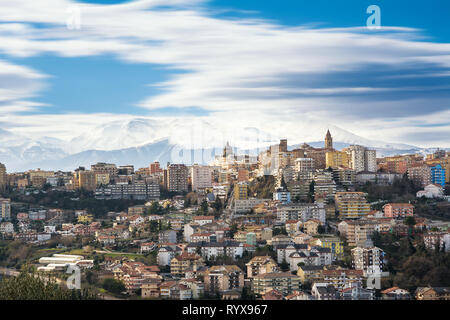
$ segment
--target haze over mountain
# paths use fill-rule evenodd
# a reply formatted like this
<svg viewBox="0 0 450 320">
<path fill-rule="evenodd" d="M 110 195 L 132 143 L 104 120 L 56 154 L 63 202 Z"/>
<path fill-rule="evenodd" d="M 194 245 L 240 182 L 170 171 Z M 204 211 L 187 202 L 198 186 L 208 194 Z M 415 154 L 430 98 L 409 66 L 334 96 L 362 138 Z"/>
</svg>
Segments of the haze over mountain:
<svg viewBox="0 0 450 320">
<path fill-rule="evenodd" d="M 151 162 L 158 160 L 164 165 L 168 162 L 199 163 L 207 164 L 216 155 L 221 154 L 224 145 L 228 140 L 238 153 L 245 153 L 255 155 L 280 139 L 285 137 L 271 135 L 254 127 L 236 128 L 231 136 L 226 135 L 227 130 L 200 119 L 188 120 L 184 119 L 170 120 L 158 119 L 134 118 L 120 121 L 116 120 L 95 127 L 91 130 L 67 140 L 45 136 L 35 138 L 0 129 L 0 161 L 6 165 L 8 172 L 23 171 L 30 169 L 72 170 L 80 166 L 89 166 L 99 161 L 114 163 L 118 165 L 133 164 L 136 168 L 147 166 Z M 375 148 L 378 156 L 430 151 L 411 145 L 385 142 L 365 138 L 333 125 L 318 124 L 308 131 L 303 130 L 294 138 L 289 137 L 288 141 L 292 148 L 304 142 L 316 147 L 323 147 L 323 140 L 319 138 L 328 128 L 332 134 L 335 148 L 340 149 L 352 144 L 357 144 Z"/>
</svg>

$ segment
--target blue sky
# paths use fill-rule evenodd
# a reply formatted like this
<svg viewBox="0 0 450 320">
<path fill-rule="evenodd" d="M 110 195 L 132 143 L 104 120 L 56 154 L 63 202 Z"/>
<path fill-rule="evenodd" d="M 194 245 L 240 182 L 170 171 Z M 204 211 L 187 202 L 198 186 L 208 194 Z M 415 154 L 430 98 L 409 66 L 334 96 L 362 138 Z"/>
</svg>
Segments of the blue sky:
<svg viewBox="0 0 450 320">
<path fill-rule="evenodd" d="M 8 90 L 2 100 L 0 90 L 0 110 L 11 115 L 0 119 L 8 128 L 28 124 L 39 116 L 77 114 L 90 115 L 102 114 L 174 118 L 191 116 L 206 119 L 212 123 L 231 120 L 257 127 L 269 120 L 285 137 L 297 124 L 282 125 L 300 117 L 310 124 L 321 120 L 343 127 L 352 122 L 352 132 L 364 136 L 374 134 L 374 139 L 422 145 L 445 143 L 450 135 L 448 122 L 441 120 L 448 115 L 450 99 L 450 18 L 450 3 L 444 0 L 416 1 L 360 1 L 356 0 L 276 1 L 234 0 L 190 1 L 92 1 L 46 0 L 49 11 L 45 13 L 45 6 L 35 14 L 19 4 L 0 15 L 0 36 L 4 35 L 8 41 L 0 50 L 0 61 L 21 70 L 0 75 L 0 83 Z M 366 8 L 374 3 L 380 7 L 382 30 L 370 31 L 364 28 L 367 19 Z M 79 3 L 81 10 L 81 30 L 65 30 L 66 8 L 75 6 Z M 46 122 L 39 135 L 51 136 L 44 128 L 53 124 Z M 292 139 L 307 139 L 298 132 Z M 21 82 L 27 85 L 16 90 L 15 84 Z"/>
<path fill-rule="evenodd" d="M 139 63 L 124 63 L 106 55 L 80 58 L 62 58 L 51 54 L 13 61 L 26 65 L 52 76 L 48 81 L 49 85 L 38 100 L 50 106 L 30 113 L 98 112 L 127 113 L 139 115 L 157 115 L 174 113 L 178 115 L 189 113 L 200 115 L 208 113 L 203 109 L 193 106 L 187 110 L 182 111 L 173 106 L 150 112 L 137 106 L 139 101 L 150 95 L 158 94 L 160 90 L 150 85 L 165 80 L 177 71 L 167 69 L 162 66 Z M 423 29 L 425 35 L 430 36 L 430 41 L 450 42 L 450 20 L 446 18 L 446 13 L 450 12 L 450 3 L 446 1 L 375 1 L 346 0 L 340 1 L 318 0 L 314 1 L 284 0 L 272 1 L 240 0 L 229 0 L 225 1 L 211 1 L 205 6 L 218 10 L 216 16 L 231 19 L 238 17 L 271 19 L 285 26 L 312 25 L 328 28 L 333 27 L 352 27 L 364 25 L 368 16 L 365 11 L 370 4 L 377 4 L 382 9 L 382 25 L 411 27 Z M 103 1 L 99 0 L 91 1 L 86 0 L 79 3 L 112 4 L 125 3 L 130 1 L 109 0 Z"/>
</svg>

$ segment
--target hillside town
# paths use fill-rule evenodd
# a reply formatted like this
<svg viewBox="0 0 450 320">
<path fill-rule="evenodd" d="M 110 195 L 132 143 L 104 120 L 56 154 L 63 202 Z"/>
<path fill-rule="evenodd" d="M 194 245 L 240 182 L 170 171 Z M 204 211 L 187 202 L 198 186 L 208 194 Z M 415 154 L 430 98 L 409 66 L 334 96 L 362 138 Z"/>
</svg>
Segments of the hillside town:
<svg viewBox="0 0 450 320">
<path fill-rule="evenodd" d="M 68 172 L 35 169 L 24 172 L 8 172 L 4 165 L 0 163 L 0 269 L 3 277 L 12 276 L 26 266 L 38 274 L 51 275 L 61 281 L 66 280 L 73 267 L 81 270 L 81 287 L 89 289 L 102 299 L 157 299 L 190 300 L 194 299 L 253 300 L 450 300 L 450 152 L 438 149 L 430 154 L 408 154 L 379 158 L 376 150 L 359 145 L 350 145 L 340 150 L 334 149 L 332 135 L 328 130 L 321 149 L 305 144 L 290 148 L 286 139 L 256 155 L 238 154 L 229 142 L 209 165 L 153 162 L 144 168 L 110 163 L 97 163 Z"/>
</svg>

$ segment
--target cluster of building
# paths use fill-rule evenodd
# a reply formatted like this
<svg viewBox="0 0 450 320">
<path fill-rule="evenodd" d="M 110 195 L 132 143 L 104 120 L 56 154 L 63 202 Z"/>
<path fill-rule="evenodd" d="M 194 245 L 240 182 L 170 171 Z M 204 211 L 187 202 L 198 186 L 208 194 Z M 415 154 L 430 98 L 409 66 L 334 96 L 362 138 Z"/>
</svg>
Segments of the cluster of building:
<svg viewBox="0 0 450 320">
<path fill-rule="evenodd" d="M 367 183 L 391 184 L 405 174 L 425 189 L 418 192 L 417 197 L 444 198 L 444 186 L 448 181 L 450 155 L 440 150 L 425 158 L 415 155 L 377 158 L 375 150 L 354 144 L 341 150 L 334 149 L 332 136 L 328 130 L 323 148 L 314 148 L 306 143 L 290 151 L 286 139 L 255 156 L 235 154 L 228 142 L 223 152 L 208 165 L 167 164 L 163 169 L 157 161 L 137 170 L 131 165 L 118 166 L 107 163 L 92 164 L 88 171 L 82 166 L 71 172 L 32 170 L 27 172 L 7 174 L 4 166 L 0 164 L 0 187 L 9 186 L 25 192 L 35 192 L 45 186 L 58 190 L 88 190 L 97 200 L 126 199 L 140 200 L 144 204 L 131 206 L 125 212 L 108 212 L 101 220 L 87 210 L 65 210 L 40 207 L 14 211 L 10 199 L 0 198 L 0 232 L 3 237 L 41 244 L 55 237 L 68 238 L 80 236 L 111 252 L 125 246 L 137 256 L 155 256 L 154 264 L 148 265 L 138 259 L 108 256 L 99 266 L 104 274 L 122 282 L 129 294 L 141 294 L 143 298 L 196 299 L 208 296 L 239 300 L 245 290 L 260 299 L 311 300 L 372 300 L 376 298 L 375 288 L 368 285 L 369 279 L 385 277 L 387 257 L 381 248 L 374 246 L 372 239 L 374 232 L 408 235 L 415 231 L 421 233 L 426 248 L 450 250 L 449 223 L 417 217 L 412 203 L 384 203 L 381 211 L 373 210 L 366 193 L 357 191 L 356 186 Z M 58 271 L 73 265 L 91 268 L 94 262 L 79 256 L 56 254 L 39 259 L 39 271 Z M 410 299 L 413 295 L 418 299 L 449 297 L 445 288 L 422 288 L 413 294 L 402 288 L 392 287 L 381 292 L 384 299 Z M 262 195 L 254 190 L 255 180 L 270 175 L 275 185 L 273 192 Z M 347 245 L 352 265 L 342 267 Z M 155 205 L 167 211 L 152 214 Z M 408 217 L 415 217 L 414 226 L 405 222 Z M 188 196 L 193 194 L 196 200 L 193 204 Z M 161 200 L 163 192 L 171 196 Z M 213 206 L 218 203 L 224 206 L 219 209 Z"/>
</svg>

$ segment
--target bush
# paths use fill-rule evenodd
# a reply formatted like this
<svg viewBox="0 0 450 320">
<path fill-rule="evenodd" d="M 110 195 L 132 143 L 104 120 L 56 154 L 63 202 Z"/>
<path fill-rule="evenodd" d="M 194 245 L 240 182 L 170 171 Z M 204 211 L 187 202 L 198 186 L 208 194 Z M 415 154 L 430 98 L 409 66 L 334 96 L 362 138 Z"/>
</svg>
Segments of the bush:
<svg viewBox="0 0 450 320">
<path fill-rule="evenodd" d="M 104 280 L 102 285 L 103 289 L 104 289 L 112 293 L 119 294 L 124 291 L 126 290 L 126 289 L 122 281 L 117 280 L 112 278 L 108 278 Z"/>
<path fill-rule="evenodd" d="M 35 273 L 24 268 L 17 277 L 3 278 L 0 284 L 0 300 L 92 300 L 97 299 L 96 295 L 87 289 L 83 290 L 71 290 L 64 288 L 56 283 L 54 280 L 50 280 L 44 279 Z"/>
</svg>

